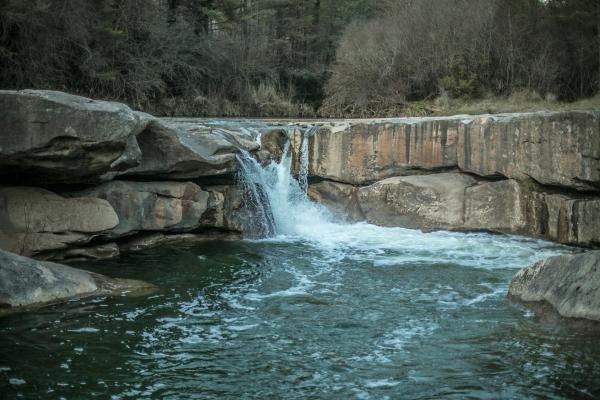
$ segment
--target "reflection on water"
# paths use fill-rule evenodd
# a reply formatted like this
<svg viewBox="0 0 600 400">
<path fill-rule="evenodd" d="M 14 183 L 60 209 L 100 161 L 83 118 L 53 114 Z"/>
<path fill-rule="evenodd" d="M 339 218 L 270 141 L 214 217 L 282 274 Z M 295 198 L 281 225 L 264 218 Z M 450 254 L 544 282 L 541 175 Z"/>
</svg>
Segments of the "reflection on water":
<svg viewBox="0 0 600 400">
<path fill-rule="evenodd" d="M 506 287 L 517 268 L 549 255 L 571 250 L 524 238 L 480 234 L 430 233 L 359 225 L 339 226 L 339 233 L 327 235 L 281 236 L 264 241 L 208 242 L 192 247 L 159 249 L 83 267 L 118 277 L 134 277 L 156 283 L 162 290 L 147 298 L 101 298 L 49 308 L 38 312 L 0 319 L 0 392 L 3 398 L 214 398 L 554 398 L 592 398 L 600 395 L 600 350 L 595 339 L 541 324 L 529 314 L 510 307 L 505 300 Z"/>
</svg>

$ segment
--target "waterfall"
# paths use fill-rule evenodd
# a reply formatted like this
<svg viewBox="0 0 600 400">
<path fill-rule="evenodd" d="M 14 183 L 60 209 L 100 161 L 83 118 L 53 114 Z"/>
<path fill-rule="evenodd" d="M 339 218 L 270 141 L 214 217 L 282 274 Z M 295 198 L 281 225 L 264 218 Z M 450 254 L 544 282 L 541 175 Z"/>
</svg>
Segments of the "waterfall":
<svg viewBox="0 0 600 400">
<path fill-rule="evenodd" d="M 241 150 L 237 157 L 240 166 L 238 176 L 238 184 L 243 193 L 243 200 L 246 211 L 246 220 L 245 232 L 247 236 L 256 238 L 298 234 L 300 226 L 307 224 L 316 224 L 329 221 L 332 217 L 325 208 L 311 201 L 306 194 L 308 183 L 308 147 L 309 136 L 314 134 L 315 128 L 303 131 L 299 157 L 299 174 L 297 180 L 293 175 L 293 157 L 289 135 L 279 162 L 272 161 L 266 166 L 261 165 L 251 154 L 246 151 Z"/>
<path fill-rule="evenodd" d="M 308 174 L 309 152 L 309 138 L 315 133 L 318 128 L 316 125 L 302 132 L 302 139 L 299 158 L 300 163 L 299 168 L 298 182 L 302 190 L 306 193 L 308 186 Z"/>
</svg>

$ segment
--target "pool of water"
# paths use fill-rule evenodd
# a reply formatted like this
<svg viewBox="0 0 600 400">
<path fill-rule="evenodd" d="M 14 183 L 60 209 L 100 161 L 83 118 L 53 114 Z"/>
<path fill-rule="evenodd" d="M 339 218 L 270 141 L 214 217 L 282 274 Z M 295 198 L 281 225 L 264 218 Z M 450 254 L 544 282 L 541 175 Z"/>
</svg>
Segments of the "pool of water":
<svg viewBox="0 0 600 400">
<path fill-rule="evenodd" d="M 317 398 L 329 399 L 532 398 L 593 398 L 600 395 L 600 347 L 596 338 L 541 323 L 531 313 L 507 304 L 506 291 L 511 278 L 519 268 L 545 257 L 574 250 L 545 242 L 509 236 L 439 232 L 427 233 L 397 228 L 380 228 L 365 224 L 338 225 L 323 235 L 280 236 L 260 241 L 214 241 L 188 247 L 163 248 L 124 256 L 116 260 L 78 265 L 113 277 L 132 277 L 152 282 L 161 289 L 148 297 L 94 298 L 0 319 L 0 398 L 131 399 L 158 398 L 172 399 Z"/>
</svg>

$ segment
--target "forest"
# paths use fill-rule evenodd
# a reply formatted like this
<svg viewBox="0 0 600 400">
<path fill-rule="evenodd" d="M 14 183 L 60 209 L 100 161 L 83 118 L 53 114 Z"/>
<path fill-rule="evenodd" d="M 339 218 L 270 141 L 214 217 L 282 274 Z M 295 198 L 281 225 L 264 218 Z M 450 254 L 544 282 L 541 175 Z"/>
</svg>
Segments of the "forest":
<svg viewBox="0 0 600 400">
<path fill-rule="evenodd" d="M 0 0 L 0 87 L 7 89 L 37 88 L 61 90 L 96 98 L 118 100 L 150 113 L 169 116 L 362 117 L 424 114 L 453 101 L 477 102 L 492 98 L 505 99 L 521 96 L 527 100 L 570 102 L 597 97 L 600 90 L 600 0 L 98 0 Z"/>
</svg>

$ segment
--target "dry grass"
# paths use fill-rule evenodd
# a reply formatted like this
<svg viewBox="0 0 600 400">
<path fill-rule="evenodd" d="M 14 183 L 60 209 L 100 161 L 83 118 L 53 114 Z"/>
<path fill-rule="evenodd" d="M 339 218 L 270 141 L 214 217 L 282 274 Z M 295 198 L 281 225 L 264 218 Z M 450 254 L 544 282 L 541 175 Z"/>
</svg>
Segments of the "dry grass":
<svg viewBox="0 0 600 400">
<path fill-rule="evenodd" d="M 535 93 L 523 92 L 518 92 L 506 98 L 493 97 L 477 100 L 472 100 L 452 99 L 441 97 L 433 101 L 412 102 L 404 109 L 404 116 L 442 116 L 462 114 L 487 114 L 540 111 L 562 111 L 592 109 L 596 109 L 600 110 L 600 94 L 594 97 L 573 102 L 561 102 L 550 96 L 543 98 Z"/>
</svg>

